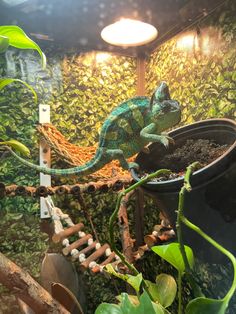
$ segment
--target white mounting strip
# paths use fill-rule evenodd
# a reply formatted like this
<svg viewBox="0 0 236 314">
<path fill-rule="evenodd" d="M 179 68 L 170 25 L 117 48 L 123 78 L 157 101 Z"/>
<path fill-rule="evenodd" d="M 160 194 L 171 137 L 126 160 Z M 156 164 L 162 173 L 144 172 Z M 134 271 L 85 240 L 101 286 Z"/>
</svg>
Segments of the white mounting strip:
<svg viewBox="0 0 236 314">
<path fill-rule="evenodd" d="M 40 141 L 40 152 L 39 150 L 40 156 L 40 166 L 45 166 L 50 167 L 51 163 L 51 153 L 50 148 L 46 142 L 42 139 Z M 49 105 L 39 104 L 39 123 L 50 123 L 50 107 Z M 48 218 L 51 216 L 50 215 L 47 204 L 44 197 L 40 197 L 40 217 L 43 218 Z M 40 185 L 47 186 L 51 186 L 51 176 L 40 173 Z"/>
</svg>

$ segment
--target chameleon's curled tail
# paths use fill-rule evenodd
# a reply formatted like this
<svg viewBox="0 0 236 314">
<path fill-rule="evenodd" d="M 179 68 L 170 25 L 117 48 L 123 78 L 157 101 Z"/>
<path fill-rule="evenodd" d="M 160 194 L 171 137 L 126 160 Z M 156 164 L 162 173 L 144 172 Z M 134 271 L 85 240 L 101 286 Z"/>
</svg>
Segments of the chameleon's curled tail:
<svg viewBox="0 0 236 314">
<path fill-rule="evenodd" d="M 102 162 L 104 160 L 103 156 L 103 152 L 102 149 L 97 149 L 96 153 L 92 159 L 83 165 L 71 168 L 63 169 L 55 169 L 42 166 L 36 165 L 22 158 L 11 149 L 11 148 L 7 147 L 7 148 L 13 156 L 23 164 L 39 172 L 41 172 L 45 174 L 66 176 L 72 174 L 77 174 L 78 176 L 87 175 L 92 173 L 100 169 L 106 164 Z"/>
</svg>

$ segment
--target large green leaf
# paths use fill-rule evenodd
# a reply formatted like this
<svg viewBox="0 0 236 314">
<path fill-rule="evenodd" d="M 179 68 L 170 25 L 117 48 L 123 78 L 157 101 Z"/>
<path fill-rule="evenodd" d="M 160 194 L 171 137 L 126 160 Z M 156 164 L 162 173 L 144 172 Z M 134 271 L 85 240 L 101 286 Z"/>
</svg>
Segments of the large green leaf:
<svg viewBox="0 0 236 314">
<path fill-rule="evenodd" d="M 9 38 L 5 36 L 0 36 L 0 53 L 2 53 L 6 51 L 9 45 Z"/>
<path fill-rule="evenodd" d="M 165 274 L 159 274 L 156 279 L 156 283 L 151 282 L 147 280 L 145 280 L 145 282 L 148 288 L 148 290 L 154 302 L 158 302 L 159 303 L 165 308 L 171 305 L 173 302 L 175 298 L 177 290 L 177 285 L 174 278 L 172 276 Z"/>
<path fill-rule="evenodd" d="M 135 305 L 139 305 L 139 303 L 140 303 L 137 295 L 132 295 L 128 294 L 128 297 L 132 304 L 133 303 Z M 120 303 L 121 303 L 122 297 L 123 296 L 120 295 L 116 296 L 116 298 L 119 302 Z"/>
<path fill-rule="evenodd" d="M 5 78 L 0 78 L 0 90 L 1 90 L 6 86 L 12 83 L 17 82 L 18 82 L 24 85 L 33 93 L 35 102 L 37 103 L 38 97 L 37 99 L 37 95 L 34 89 L 34 88 L 24 81 L 20 80 L 21 79 Z"/>
<path fill-rule="evenodd" d="M 159 275 L 156 278 L 156 284 L 158 292 L 158 300 L 160 304 L 164 307 L 166 307 L 170 306 L 173 302 L 175 298 L 177 290 L 177 285 L 175 280 L 171 275 L 165 274 L 164 273 Z"/>
<path fill-rule="evenodd" d="M 130 299 L 128 294 L 123 292 L 119 298 L 122 302 L 118 305 L 105 303 L 100 304 L 97 309 L 96 308 L 95 314 L 144 314 L 162 314 L 169 313 L 160 305 L 152 302 L 146 291 L 144 291 L 139 300 L 139 304 L 138 305 L 133 303 Z"/>
<path fill-rule="evenodd" d="M 162 314 L 164 313 L 163 309 L 159 306 L 160 307 L 154 307 L 152 302 L 146 291 L 144 291 L 140 298 L 140 304 L 137 306 L 134 305 L 130 300 L 127 293 L 122 293 L 122 301 L 120 305 L 123 314 L 141 314 L 145 313 L 152 314 Z"/>
<path fill-rule="evenodd" d="M 157 254 L 168 262 L 173 266 L 183 275 L 183 274 L 185 270 L 185 266 L 183 258 L 179 247 L 179 243 L 173 243 L 165 245 L 157 246 L 152 247 L 152 250 Z M 193 253 L 191 248 L 185 245 L 184 247 L 185 249 L 186 255 L 190 266 L 192 269 L 194 262 L 194 258 Z"/>
<path fill-rule="evenodd" d="M 43 69 L 44 68 L 46 67 L 46 58 L 44 54 L 36 43 L 28 37 L 20 27 L 13 25 L 7 25 L 5 26 L 0 26 L 0 35 L 3 36 L 7 37 L 9 40 L 9 45 L 22 49 L 32 49 L 37 50 L 41 57 Z"/>
<path fill-rule="evenodd" d="M 189 302 L 186 308 L 186 314 L 200 314 L 198 313 L 205 314 L 224 314 L 228 304 L 227 303 L 227 302 L 223 300 L 218 300 L 205 298 L 199 297 L 201 298 L 197 298 Z"/>
</svg>

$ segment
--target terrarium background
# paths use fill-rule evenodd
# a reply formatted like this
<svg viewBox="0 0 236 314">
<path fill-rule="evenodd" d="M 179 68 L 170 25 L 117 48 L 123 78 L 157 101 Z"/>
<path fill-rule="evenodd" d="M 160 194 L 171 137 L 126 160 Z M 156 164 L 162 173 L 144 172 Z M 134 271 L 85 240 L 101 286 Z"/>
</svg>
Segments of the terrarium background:
<svg viewBox="0 0 236 314">
<path fill-rule="evenodd" d="M 136 59 L 117 55 L 110 55 L 101 63 L 98 52 L 66 54 L 52 50 L 45 52 L 48 59 L 47 71 L 41 71 L 38 55 L 31 52 L 11 49 L 4 55 L 0 54 L 0 75 L 21 78 L 36 87 L 40 103 L 51 104 L 51 121 L 70 141 L 79 145 L 88 146 L 97 143 L 99 129 L 111 109 L 121 102 L 136 95 Z M 186 124 L 203 119 L 215 117 L 225 117 L 235 119 L 236 95 L 236 2 L 232 0 L 223 8 L 161 46 L 147 59 L 146 76 L 146 95 L 150 96 L 156 85 L 162 80 L 168 81 L 172 98 L 177 100 L 182 104 L 183 112 L 181 124 Z M 40 225 L 38 201 L 18 197 L 0 200 L 0 251 L 31 273 L 36 279 L 39 275 L 39 269 L 44 253 L 48 247 L 47 237 L 40 231 Z M 15 138 L 30 147 L 33 161 L 38 163 L 38 135 L 34 127 L 38 122 L 38 109 L 29 92 L 21 86 L 12 86 L 5 89 L 0 96 L 0 140 Z M 101 241 L 105 241 L 109 216 L 115 205 L 116 193 L 107 195 L 86 196 L 87 207 L 92 216 Z M 0 181 L 8 184 L 37 185 L 39 182 L 37 174 L 15 162 L 12 158 L 3 158 L 0 164 Z M 113 296 L 105 279 L 97 277 L 89 280 L 91 296 L 88 291 L 92 313 L 95 306 L 102 301 L 110 301 Z M 55 199 L 55 203 L 60 207 L 69 209 L 75 219 L 86 222 L 77 204 L 70 199 Z M 13 297 L 2 287 L 0 293 L 0 313 L 10 313 L 14 312 Z M 191 34 L 198 38 L 199 45 L 192 49 L 181 49 L 179 43 L 182 36 Z M 152 226 L 157 223 L 156 211 L 151 204 L 145 231 L 150 232 Z M 208 50 L 203 49 L 203 39 L 207 37 L 209 41 Z M 61 167 L 61 163 L 53 155 L 53 166 Z M 151 268 L 158 267 L 152 263 Z M 221 293 L 225 292 L 221 285 Z"/>
</svg>

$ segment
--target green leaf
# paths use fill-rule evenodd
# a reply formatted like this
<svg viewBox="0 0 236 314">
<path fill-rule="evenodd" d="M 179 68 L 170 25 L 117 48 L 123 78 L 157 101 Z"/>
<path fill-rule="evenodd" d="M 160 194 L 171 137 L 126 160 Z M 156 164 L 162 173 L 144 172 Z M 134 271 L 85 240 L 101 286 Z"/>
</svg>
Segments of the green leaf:
<svg viewBox="0 0 236 314">
<path fill-rule="evenodd" d="M 28 157 L 30 156 L 30 152 L 28 148 L 23 144 L 20 142 L 16 140 L 12 139 L 12 140 L 1 142 L 0 143 L 1 146 L 9 146 L 15 150 L 16 151 L 23 155 L 23 156 Z"/>
<path fill-rule="evenodd" d="M 129 293 L 128 297 L 131 303 L 133 303 L 135 305 L 139 305 L 140 302 L 139 301 L 138 297 L 135 295 L 130 295 Z M 122 299 L 121 296 L 121 295 L 117 295 L 119 296 L 116 296 L 116 298 L 120 303 Z"/>
<path fill-rule="evenodd" d="M 226 309 L 228 305 L 228 302 L 223 300 L 224 299 L 220 300 L 210 299 L 201 297 L 190 301 L 188 304 L 186 308 L 186 314 L 200 314 L 198 313 L 205 314 L 224 314 Z"/>
<path fill-rule="evenodd" d="M 159 293 L 158 288 L 156 284 L 150 281 L 146 280 L 145 281 L 145 282 L 148 288 L 148 290 L 154 302 L 158 301 L 159 303 Z"/>
<path fill-rule="evenodd" d="M 8 37 L 2 36 L 0 36 L 0 53 L 2 53 L 6 51 L 9 45 L 9 41 Z"/>
<path fill-rule="evenodd" d="M 127 283 L 128 283 L 137 291 L 135 292 L 139 292 L 140 286 L 143 279 L 141 272 L 140 274 L 139 274 L 136 276 L 128 275 L 128 278 Z"/>
<path fill-rule="evenodd" d="M 121 314 L 123 313 L 118 305 L 115 304 L 103 303 L 99 305 L 95 312 L 95 314 Z"/>
<path fill-rule="evenodd" d="M 131 300 L 129 295 L 127 293 L 123 293 L 117 298 L 120 300 L 120 304 L 118 305 L 113 304 L 103 303 L 99 305 L 95 312 L 95 314 L 144 314 L 162 314 L 169 313 L 160 305 L 152 302 L 146 291 L 144 291 L 144 292 L 141 296 L 138 304 L 134 304 Z"/>
<path fill-rule="evenodd" d="M 10 26 L 0 26 L 0 35 L 3 36 L 7 37 L 9 40 L 9 45 L 22 49 L 32 49 L 37 50 L 41 57 L 42 65 L 44 69 L 46 66 L 46 58 L 44 54 L 36 43 L 28 37 L 20 27 L 12 25 L 8 25 Z"/>
<path fill-rule="evenodd" d="M 8 213 L 7 216 L 8 214 L 8 218 L 10 218 L 12 220 L 20 220 L 23 216 L 23 214 L 19 213 Z M 13 227 L 13 225 L 10 226 Z"/>
<path fill-rule="evenodd" d="M 142 275 L 141 273 L 136 276 L 134 276 L 126 274 L 121 274 L 115 271 L 112 265 L 111 264 L 107 264 L 105 268 L 106 271 L 111 274 L 125 281 L 133 287 L 136 291 L 137 292 L 139 292 L 139 290 L 142 280 L 143 280 Z"/>
<path fill-rule="evenodd" d="M 182 255 L 180 251 L 179 244 L 180 243 L 170 243 L 172 244 L 158 246 L 152 247 L 152 250 L 161 257 L 168 262 L 173 266 L 183 275 L 184 271 L 185 271 L 185 267 Z M 184 247 L 185 249 L 186 255 L 190 266 L 192 269 L 194 262 L 194 258 L 193 253 L 191 248 L 185 245 Z"/>
<path fill-rule="evenodd" d="M 123 280 L 123 281 L 127 281 L 128 280 L 128 276 L 127 274 L 123 274 L 116 272 L 112 265 L 111 264 L 107 264 L 105 267 L 105 271 L 109 273 L 110 274 L 114 275 L 114 276 L 119 278 Z"/>
<path fill-rule="evenodd" d="M 37 95 L 35 91 L 32 86 L 31 86 L 27 83 L 26 82 L 19 79 L 7 78 L 0 78 L 0 90 L 1 90 L 6 86 L 14 82 L 19 82 L 23 84 L 29 89 L 30 89 L 34 96 L 35 102 L 36 104 L 38 99 L 37 96 Z"/>
<path fill-rule="evenodd" d="M 154 302 L 158 302 L 159 303 L 165 308 L 171 305 L 173 302 L 175 298 L 177 290 L 177 285 L 174 278 L 172 276 L 165 274 L 161 274 L 157 276 L 156 281 L 158 283 L 153 283 L 147 280 L 144 280 L 148 287 L 148 290 Z"/>
<path fill-rule="evenodd" d="M 145 313 L 152 314 L 162 314 L 164 313 L 162 309 L 159 307 L 154 307 L 151 300 L 146 291 L 144 291 L 140 298 L 140 304 L 137 306 L 133 305 L 130 301 L 127 293 L 123 293 L 121 294 L 122 300 L 120 306 L 120 307 L 122 310 L 122 314 L 141 314 Z"/>
</svg>

